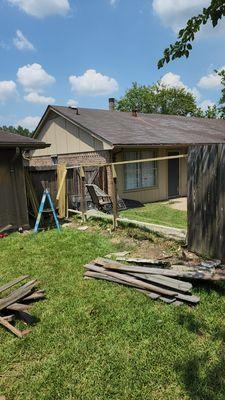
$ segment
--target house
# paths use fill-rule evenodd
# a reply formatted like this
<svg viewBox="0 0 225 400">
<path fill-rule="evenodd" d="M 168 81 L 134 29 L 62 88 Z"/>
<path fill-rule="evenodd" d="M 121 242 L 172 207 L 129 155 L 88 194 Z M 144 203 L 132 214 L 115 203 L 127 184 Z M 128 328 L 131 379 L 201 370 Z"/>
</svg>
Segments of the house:
<svg viewBox="0 0 225 400">
<path fill-rule="evenodd" d="M 25 185 L 24 166 L 23 152 L 26 150 L 37 149 L 43 149 L 49 146 L 42 142 L 33 139 L 1 130 L 0 130 L 0 228 L 10 225 L 12 230 L 15 230 L 21 228 L 25 229 L 29 227 L 28 211 L 27 206 L 26 189 Z"/>
<path fill-rule="evenodd" d="M 106 110 L 64 107 L 60 106 L 48 106 L 34 133 L 34 137 L 52 144 L 50 148 L 35 150 L 31 155 L 31 166 L 38 166 L 51 165 L 65 163 L 69 165 L 91 164 L 98 165 L 115 161 L 145 159 L 155 157 L 163 157 L 186 154 L 190 145 L 223 143 L 225 139 L 225 121 L 157 114 L 144 114 L 114 111 L 114 99 L 110 99 L 110 109 Z M 186 196 L 187 190 L 187 162 L 184 158 L 151 162 L 130 164 L 117 167 L 118 183 L 118 193 L 124 198 L 144 202 L 152 202 L 180 196 Z"/>
</svg>

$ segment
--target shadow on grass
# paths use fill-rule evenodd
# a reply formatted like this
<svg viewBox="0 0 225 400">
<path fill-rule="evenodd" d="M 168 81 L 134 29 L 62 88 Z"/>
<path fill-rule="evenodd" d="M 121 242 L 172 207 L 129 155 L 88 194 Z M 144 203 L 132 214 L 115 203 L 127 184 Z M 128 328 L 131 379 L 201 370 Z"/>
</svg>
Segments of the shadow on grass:
<svg viewBox="0 0 225 400">
<path fill-rule="evenodd" d="M 212 330 L 210 333 L 212 340 L 217 340 L 221 341 L 219 354 L 215 354 L 215 358 L 206 351 L 202 354 L 195 351 L 196 354 L 176 365 L 175 369 L 181 378 L 183 384 L 188 395 L 191 400 L 221 400 L 225 399 L 225 327 L 218 324 L 213 324 Z M 206 332 L 209 333 L 207 323 L 200 318 L 191 313 L 182 312 L 177 317 L 177 322 L 189 331 L 204 339 Z"/>
<path fill-rule="evenodd" d="M 216 362 L 212 363 L 207 354 L 207 353 L 199 356 L 197 355 L 192 357 L 181 364 L 176 366 L 177 373 L 179 374 L 183 382 L 186 391 L 191 400 L 221 400 L 225 398 L 225 381 L 224 377 L 225 367 L 225 354 L 224 350 L 222 350 L 218 360 Z"/>
</svg>

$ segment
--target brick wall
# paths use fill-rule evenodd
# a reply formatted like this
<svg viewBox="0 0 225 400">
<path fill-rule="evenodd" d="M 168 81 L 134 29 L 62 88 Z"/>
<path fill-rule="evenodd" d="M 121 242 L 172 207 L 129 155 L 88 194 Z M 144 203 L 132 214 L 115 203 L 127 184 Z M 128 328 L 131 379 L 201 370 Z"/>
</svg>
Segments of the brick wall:
<svg viewBox="0 0 225 400">
<path fill-rule="evenodd" d="M 58 155 L 58 164 L 67 164 L 67 166 L 78 166 L 84 164 L 91 164 L 95 165 L 103 164 L 111 162 L 111 152 L 107 150 L 99 150 L 101 151 L 96 151 L 81 153 L 64 154 Z M 40 156 L 38 157 L 32 157 L 29 164 L 31 166 L 52 166 L 53 164 L 51 156 Z"/>
</svg>

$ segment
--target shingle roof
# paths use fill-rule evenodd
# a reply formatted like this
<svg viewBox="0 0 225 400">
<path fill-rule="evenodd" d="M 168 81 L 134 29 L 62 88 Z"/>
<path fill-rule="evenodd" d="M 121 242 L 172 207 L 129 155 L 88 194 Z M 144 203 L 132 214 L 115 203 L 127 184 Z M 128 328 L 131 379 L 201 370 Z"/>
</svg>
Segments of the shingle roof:
<svg viewBox="0 0 225 400">
<path fill-rule="evenodd" d="M 49 145 L 45 143 L 32 138 L 12 133 L 11 132 L 0 129 L 0 148 L 4 147 L 5 148 L 14 147 L 18 147 L 26 149 L 30 149 L 43 148 L 50 146 Z"/>
<path fill-rule="evenodd" d="M 63 116 L 72 122 L 81 126 L 115 146 L 126 145 L 154 145 L 158 144 L 167 145 L 184 144 L 182 145 L 195 144 L 202 144 L 223 143 L 225 140 L 225 120 L 208 119 L 157 114 L 138 114 L 137 118 L 126 112 L 121 112 L 93 109 L 79 108 L 79 114 L 77 115 L 76 110 L 69 107 L 57 106 L 49 106 L 47 110 L 35 132 L 37 134 L 40 126 L 44 121 L 45 116 L 47 116 L 48 111 L 53 111 Z"/>
</svg>

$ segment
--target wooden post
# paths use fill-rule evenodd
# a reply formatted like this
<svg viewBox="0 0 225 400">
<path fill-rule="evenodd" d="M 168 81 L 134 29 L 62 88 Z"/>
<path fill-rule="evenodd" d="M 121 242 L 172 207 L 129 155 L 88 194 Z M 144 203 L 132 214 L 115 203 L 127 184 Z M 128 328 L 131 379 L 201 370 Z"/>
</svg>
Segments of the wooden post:
<svg viewBox="0 0 225 400">
<path fill-rule="evenodd" d="M 66 183 L 67 169 L 65 164 L 63 164 L 57 166 L 57 184 L 58 192 L 56 198 L 58 205 L 59 218 L 65 218 L 67 213 L 66 208 L 67 208 L 66 199 Z"/>
<path fill-rule="evenodd" d="M 117 220 L 118 216 L 117 201 L 117 175 L 116 170 L 114 165 L 111 165 L 112 179 L 112 185 L 111 190 L 112 194 L 113 212 L 113 230 L 115 230 L 118 225 Z"/>
<path fill-rule="evenodd" d="M 85 190 L 85 172 L 83 167 L 81 165 L 80 170 L 80 185 L 81 203 L 82 219 L 83 223 L 85 223 L 87 219 L 87 216 L 86 211 L 87 213 L 86 207 Z"/>
</svg>

